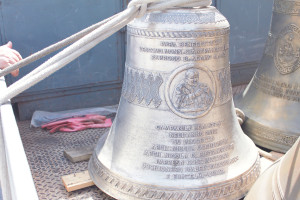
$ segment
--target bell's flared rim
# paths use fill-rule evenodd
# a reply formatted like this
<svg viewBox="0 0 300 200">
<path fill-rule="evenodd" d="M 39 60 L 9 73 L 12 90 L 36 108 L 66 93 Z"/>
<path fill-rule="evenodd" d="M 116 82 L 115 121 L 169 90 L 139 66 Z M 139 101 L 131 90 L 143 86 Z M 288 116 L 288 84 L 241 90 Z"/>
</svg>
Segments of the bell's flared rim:
<svg viewBox="0 0 300 200">
<path fill-rule="evenodd" d="M 153 198 L 155 194 L 160 195 L 160 197 L 170 195 L 170 197 L 175 195 L 190 197 L 196 196 L 200 194 L 207 195 L 208 199 L 223 200 L 237 200 L 243 198 L 250 189 L 258 177 L 260 173 L 260 158 L 258 154 L 255 162 L 248 170 L 241 174 L 231 179 L 224 181 L 197 187 L 186 188 L 178 187 L 161 187 L 157 185 L 136 182 L 123 177 L 113 172 L 104 166 L 97 158 L 95 152 L 90 159 L 88 167 L 90 175 L 96 186 L 103 191 L 114 198 L 127 200 L 130 199 L 157 199 Z M 153 196 L 147 197 L 151 193 Z"/>
</svg>

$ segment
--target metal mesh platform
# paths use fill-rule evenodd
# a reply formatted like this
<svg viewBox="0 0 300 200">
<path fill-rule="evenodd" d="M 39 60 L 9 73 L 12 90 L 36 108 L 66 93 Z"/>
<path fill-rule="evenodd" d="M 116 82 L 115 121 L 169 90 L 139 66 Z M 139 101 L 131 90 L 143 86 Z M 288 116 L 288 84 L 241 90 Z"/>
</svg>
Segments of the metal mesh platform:
<svg viewBox="0 0 300 200">
<path fill-rule="evenodd" d="M 107 129 L 90 129 L 83 131 L 75 132 L 71 133 L 59 132 L 52 134 L 45 130 L 38 128 L 30 128 L 30 121 L 22 121 L 18 123 L 21 136 L 32 174 L 39 198 L 42 200 L 61 200 L 68 199 L 73 200 L 86 199 L 90 200 L 94 199 L 107 200 L 114 200 L 104 193 L 95 186 L 90 187 L 76 191 L 71 192 L 67 192 L 62 183 L 61 176 L 84 171 L 87 170 L 88 161 L 84 161 L 76 163 L 72 163 L 63 156 L 63 151 L 66 149 L 71 149 L 96 144 L 100 136 L 104 134 Z"/>
<path fill-rule="evenodd" d="M 52 134 L 45 130 L 38 128 L 30 128 L 30 121 L 22 121 L 18 123 L 21 136 L 32 174 L 39 198 L 42 200 L 63 200 L 67 199 L 74 200 L 97 200 L 112 200 L 114 199 L 104 193 L 95 186 L 71 192 L 67 192 L 62 183 L 61 176 L 84 171 L 87 170 L 88 162 L 84 161 L 76 163 L 72 163 L 63 156 L 63 150 L 93 145 L 97 143 L 98 139 L 109 129 L 90 129 L 83 131 L 75 132 L 71 133 L 59 132 Z M 234 95 L 242 92 L 246 86 L 242 85 L 233 88 L 233 93 Z"/>
</svg>

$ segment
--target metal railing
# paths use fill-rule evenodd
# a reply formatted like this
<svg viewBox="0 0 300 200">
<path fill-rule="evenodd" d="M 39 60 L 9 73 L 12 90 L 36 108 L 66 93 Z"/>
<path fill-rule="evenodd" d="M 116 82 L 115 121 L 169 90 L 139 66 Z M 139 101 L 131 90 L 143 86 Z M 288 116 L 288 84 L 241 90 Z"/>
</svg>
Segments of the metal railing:
<svg viewBox="0 0 300 200">
<path fill-rule="evenodd" d="M 0 106 L 0 178 L 1 186 L 2 190 L 3 200 L 38 200 L 38 196 L 37 193 L 29 166 L 19 132 L 16 121 L 11 104 L 8 102 Z M 6 87 L 6 85 L 4 77 L 0 77 L 0 95 L 3 94 L 3 91 Z"/>
</svg>

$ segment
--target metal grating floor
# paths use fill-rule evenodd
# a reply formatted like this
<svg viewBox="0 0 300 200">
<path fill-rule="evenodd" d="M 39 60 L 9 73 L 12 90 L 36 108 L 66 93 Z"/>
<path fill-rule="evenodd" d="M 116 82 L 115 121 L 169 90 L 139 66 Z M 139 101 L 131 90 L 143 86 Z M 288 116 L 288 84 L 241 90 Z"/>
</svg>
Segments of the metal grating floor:
<svg viewBox="0 0 300 200">
<path fill-rule="evenodd" d="M 21 136 L 27 157 L 31 170 L 38 195 L 40 200 L 112 200 L 114 199 L 104 193 L 95 186 L 90 187 L 76 191 L 70 192 L 66 191 L 61 180 L 61 176 L 84 171 L 87 170 L 88 161 L 76 163 L 69 162 L 63 155 L 63 151 L 66 149 L 70 149 L 97 144 L 98 139 L 109 129 L 88 129 L 88 130 L 70 133 L 59 132 L 52 134 L 45 130 L 38 128 L 30 128 L 30 121 L 22 121 L 18 123 Z M 245 89 L 246 85 L 233 87 L 233 95 L 240 93 Z"/>
<path fill-rule="evenodd" d="M 30 128 L 30 121 L 22 121 L 18 123 L 21 136 L 32 174 L 39 198 L 42 200 L 63 200 L 67 199 L 74 200 L 81 199 L 92 200 L 113 200 L 113 199 L 94 186 L 84 189 L 72 192 L 67 192 L 61 180 L 61 176 L 79 172 L 87 170 L 88 161 L 86 161 L 75 163 L 70 162 L 63 156 L 63 152 L 65 149 L 69 149 L 96 144 L 99 138 L 107 129 L 88 129 L 88 130 L 70 133 L 59 132 L 52 134 L 45 130 L 38 128 Z"/>
</svg>

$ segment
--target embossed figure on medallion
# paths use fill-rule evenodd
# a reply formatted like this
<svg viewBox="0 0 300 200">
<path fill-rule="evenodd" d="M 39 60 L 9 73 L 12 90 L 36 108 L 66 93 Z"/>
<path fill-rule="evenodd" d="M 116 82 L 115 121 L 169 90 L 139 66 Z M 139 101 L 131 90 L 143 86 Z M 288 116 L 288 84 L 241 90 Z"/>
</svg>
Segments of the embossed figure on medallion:
<svg viewBox="0 0 300 200">
<path fill-rule="evenodd" d="M 300 28 L 295 25 L 291 24 L 285 28 L 282 32 L 277 41 L 275 56 L 274 58 L 276 67 L 281 74 L 288 74 L 293 72 L 297 70 L 300 66 L 300 33 Z"/>
<path fill-rule="evenodd" d="M 292 43 L 294 39 L 294 34 L 292 33 L 288 33 L 286 37 L 281 43 L 279 47 L 279 55 L 280 57 L 278 58 L 282 63 L 293 64 L 299 59 L 299 49 L 296 49 L 294 48 Z"/>
<path fill-rule="evenodd" d="M 176 100 L 175 102 L 175 106 L 179 111 L 184 112 L 189 112 L 204 111 L 208 109 L 211 104 L 213 100 L 212 93 L 209 87 L 205 83 L 201 83 L 199 79 L 199 73 L 197 69 L 192 68 L 186 71 L 184 80 L 177 86 L 175 90 L 173 95 Z"/>
<path fill-rule="evenodd" d="M 167 90 L 167 102 L 173 112 L 182 117 L 187 118 L 196 118 L 201 116 L 207 113 L 211 108 L 214 103 L 215 95 L 215 84 L 214 79 L 211 75 L 206 68 L 199 67 L 191 67 L 191 65 L 187 65 L 177 69 L 171 76 L 169 82 Z"/>
</svg>

